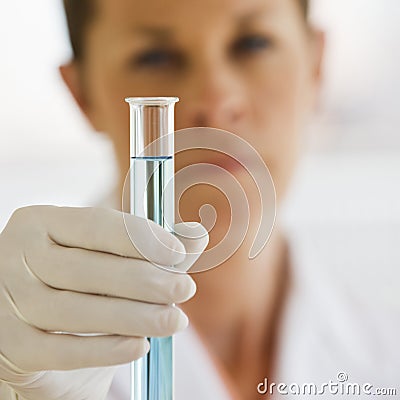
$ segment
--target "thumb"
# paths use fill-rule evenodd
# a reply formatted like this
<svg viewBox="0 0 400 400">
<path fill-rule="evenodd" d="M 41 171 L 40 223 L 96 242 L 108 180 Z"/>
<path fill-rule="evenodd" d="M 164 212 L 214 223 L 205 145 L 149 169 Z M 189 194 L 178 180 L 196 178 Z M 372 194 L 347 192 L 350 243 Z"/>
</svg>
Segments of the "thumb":
<svg viewBox="0 0 400 400">
<path fill-rule="evenodd" d="M 175 225 L 174 230 L 175 236 L 184 244 L 186 252 L 186 257 L 181 263 L 174 265 L 173 270 L 177 270 L 181 272 L 190 272 L 190 269 L 198 259 L 203 252 L 207 246 L 209 241 L 209 236 L 207 230 L 200 223 L 194 222 L 183 222 Z"/>
</svg>

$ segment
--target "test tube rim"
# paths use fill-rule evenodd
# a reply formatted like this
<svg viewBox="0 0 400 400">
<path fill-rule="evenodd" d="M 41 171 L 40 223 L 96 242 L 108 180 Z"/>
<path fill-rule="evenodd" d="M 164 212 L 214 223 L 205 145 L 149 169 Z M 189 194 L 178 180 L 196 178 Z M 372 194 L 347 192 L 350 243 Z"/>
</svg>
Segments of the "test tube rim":
<svg viewBox="0 0 400 400">
<path fill-rule="evenodd" d="M 159 106 L 170 105 L 170 104 L 179 102 L 179 98 L 177 97 L 128 97 L 124 100 L 131 105 L 144 106 Z"/>
</svg>

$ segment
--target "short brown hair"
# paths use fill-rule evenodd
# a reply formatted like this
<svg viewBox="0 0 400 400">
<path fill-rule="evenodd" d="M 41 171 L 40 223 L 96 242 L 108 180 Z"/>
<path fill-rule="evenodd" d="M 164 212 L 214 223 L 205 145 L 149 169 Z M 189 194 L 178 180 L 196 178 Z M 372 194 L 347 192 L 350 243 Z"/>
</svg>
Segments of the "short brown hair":
<svg viewBox="0 0 400 400">
<path fill-rule="evenodd" d="M 301 9 L 306 20 L 308 19 L 309 11 L 309 0 L 300 0 L 300 3 Z"/>
<path fill-rule="evenodd" d="M 84 54 L 84 37 L 89 24 L 93 18 L 95 13 L 95 6 L 93 0 L 63 0 L 64 7 L 66 15 L 68 30 L 74 58 L 78 60 L 82 59 Z M 306 20 L 308 18 L 309 10 L 309 0 L 299 0 L 302 12 Z"/>
<path fill-rule="evenodd" d="M 84 53 L 84 40 L 87 29 L 94 16 L 95 8 L 92 0 L 63 0 L 69 36 L 74 58 L 78 60 L 82 58 Z"/>
</svg>

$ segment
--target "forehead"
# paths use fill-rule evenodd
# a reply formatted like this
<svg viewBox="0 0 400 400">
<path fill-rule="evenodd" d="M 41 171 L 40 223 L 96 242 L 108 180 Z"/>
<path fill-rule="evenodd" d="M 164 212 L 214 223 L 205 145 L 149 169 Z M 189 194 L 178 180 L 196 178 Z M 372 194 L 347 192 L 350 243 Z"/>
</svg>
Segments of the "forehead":
<svg viewBox="0 0 400 400">
<path fill-rule="evenodd" d="M 236 21 L 247 15 L 263 13 L 266 16 L 288 15 L 288 11 L 293 11 L 294 7 L 289 7 L 297 0 L 115 0 L 111 1 L 107 0 L 97 0 L 98 4 L 98 22 L 112 25 L 114 29 L 122 29 L 128 27 L 142 27 L 158 25 L 170 28 L 188 27 L 193 30 L 198 26 L 212 26 L 214 22 L 222 23 Z"/>
</svg>

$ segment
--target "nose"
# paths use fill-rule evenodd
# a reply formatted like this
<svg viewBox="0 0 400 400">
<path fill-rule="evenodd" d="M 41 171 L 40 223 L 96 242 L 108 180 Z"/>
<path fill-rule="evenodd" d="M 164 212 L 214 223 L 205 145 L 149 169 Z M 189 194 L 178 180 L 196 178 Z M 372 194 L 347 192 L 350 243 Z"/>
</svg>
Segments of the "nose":
<svg viewBox="0 0 400 400">
<path fill-rule="evenodd" d="M 232 131 L 238 130 L 245 118 L 246 112 L 246 104 L 244 90 L 240 81 L 233 71 L 228 68 L 216 65 L 208 65 L 198 69 L 193 75 L 187 89 L 190 90 L 182 100 L 182 105 L 185 104 L 185 110 L 180 110 L 184 113 L 182 121 L 185 127 L 196 126 L 205 126 Z"/>
</svg>

